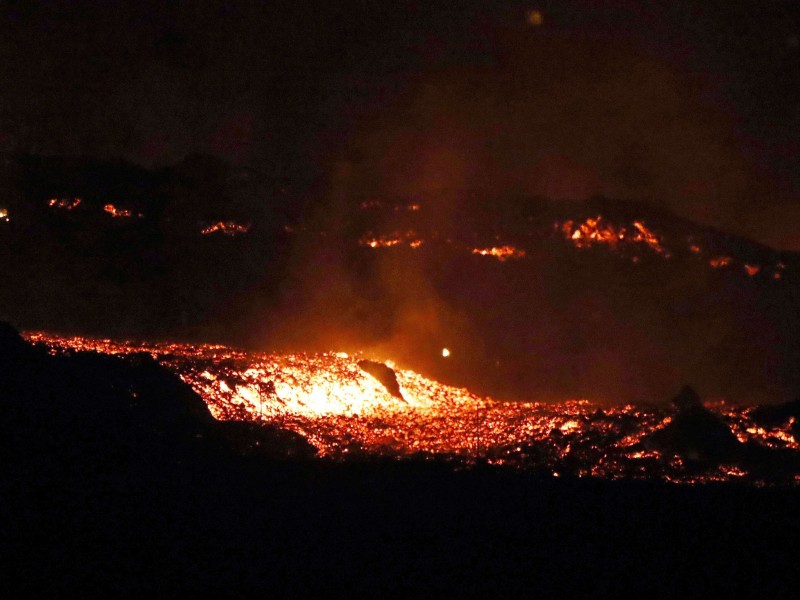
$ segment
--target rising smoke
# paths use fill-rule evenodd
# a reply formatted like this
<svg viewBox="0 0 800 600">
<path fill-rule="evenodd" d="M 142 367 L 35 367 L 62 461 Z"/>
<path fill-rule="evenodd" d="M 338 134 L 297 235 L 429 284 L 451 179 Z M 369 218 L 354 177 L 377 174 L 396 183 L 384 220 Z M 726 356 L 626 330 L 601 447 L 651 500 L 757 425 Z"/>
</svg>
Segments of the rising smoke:
<svg viewBox="0 0 800 600">
<path fill-rule="evenodd" d="M 782 398 L 789 388 L 772 320 L 741 312 L 757 301 L 732 289 L 718 293 L 706 274 L 652 266 L 644 277 L 610 263 L 580 264 L 546 246 L 537 247 L 523 264 L 503 264 L 439 252 L 348 252 L 340 242 L 359 230 L 358 207 L 366 201 L 420 203 L 428 231 L 440 239 L 467 238 L 493 220 L 514 227 L 520 215 L 513 199 L 538 197 L 565 202 L 600 196 L 640 200 L 701 222 L 711 222 L 738 233 L 751 233 L 749 221 L 741 218 L 758 183 L 758 171 L 744 157 L 726 112 L 709 102 L 705 83 L 634 50 L 605 41 L 519 37 L 513 32 L 504 40 L 495 64 L 445 69 L 415 77 L 385 109 L 362 119 L 330 154 L 325 199 L 310 228 L 328 231 L 329 242 L 300 244 L 295 249 L 295 280 L 288 285 L 283 323 L 274 336 L 306 345 L 364 350 L 378 359 L 393 359 L 443 379 L 504 397 L 535 399 L 586 397 L 604 401 L 663 400 L 682 383 L 690 381 L 708 394 L 760 401 Z M 406 225 L 404 213 L 387 211 L 379 226 L 401 232 Z M 441 357 L 441 347 L 452 348 L 452 357 Z M 747 362 L 753 348 L 758 360 Z"/>
</svg>

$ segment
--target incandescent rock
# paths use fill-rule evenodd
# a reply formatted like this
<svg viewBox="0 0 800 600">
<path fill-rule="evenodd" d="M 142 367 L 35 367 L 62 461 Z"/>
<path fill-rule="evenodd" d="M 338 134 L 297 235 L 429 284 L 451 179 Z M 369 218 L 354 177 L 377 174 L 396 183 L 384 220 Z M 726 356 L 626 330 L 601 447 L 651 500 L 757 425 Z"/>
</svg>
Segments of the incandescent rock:
<svg viewBox="0 0 800 600">
<path fill-rule="evenodd" d="M 390 394 L 404 401 L 395 372 L 390 368 L 384 364 L 379 362 L 368 360 L 361 360 L 356 364 L 365 372 L 369 374 L 379 381 Z"/>
</svg>

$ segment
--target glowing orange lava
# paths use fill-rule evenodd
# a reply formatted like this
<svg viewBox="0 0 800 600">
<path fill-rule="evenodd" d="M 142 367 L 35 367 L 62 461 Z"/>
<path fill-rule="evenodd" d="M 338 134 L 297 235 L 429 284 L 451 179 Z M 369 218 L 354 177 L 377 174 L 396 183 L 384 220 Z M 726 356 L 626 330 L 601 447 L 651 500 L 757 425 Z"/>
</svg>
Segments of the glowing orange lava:
<svg viewBox="0 0 800 600">
<path fill-rule="evenodd" d="M 271 423 L 303 435 L 318 449 L 321 456 L 339 460 L 355 455 L 443 457 L 465 464 L 477 460 L 510 467 L 548 469 L 553 473 L 609 478 L 657 478 L 687 484 L 751 477 L 741 464 L 722 465 L 698 474 L 678 458 L 644 448 L 642 438 L 671 421 L 672 410 L 631 405 L 606 407 L 586 400 L 569 400 L 557 403 L 527 402 L 500 402 L 473 394 L 465 389 L 444 385 L 409 370 L 394 368 L 403 398 L 394 397 L 373 377 L 360 369 L 357 363 L 363 356 L 342 353 L 300 354 L 249 353 L 224 346 L 158 343 L 142 344 L 28 333 L 27 340 L 46 345 L 51 353 L 86 350 L 123 355 L 147 351 L 201 394 L 216 419 Z M 770 430 L 756 425 L 749 416 L 749 408 L 720 403 L 706 406 L 724 420 L 742 442 L 753 442 L 772 448 L 797 451 L 800 447 L 791 432 L 791 422 Z"/>
<path fill-rule="evenodd" d="M 106 204 L 103 208 L 105 212 L 113 217 L 118 218 L 129 218 L 133 216 L 131 211 L 127 209 L 123 209 L 119 208 L 112 204 Z"/>
<path fill-rule="evenodd" d="M 726 256 L 719 256 L 721 257 L 716 257 L 709 260 L 709 265 L 714 268 L 722 268 L 727 266 L 731 264 L 733 258 Z"/>
<path fill-rule="evenodd" d="M 389 248 L 397 246 L 408 246 L 416 250 L 424 244 L 423 240 L 419 238 L 414 231 L 409 230 L 405 232 L 396 232 L 390 235 L 381 236 L 377 236 L 371 233 L 360 239 L 359 244 L 363 246 L 367 246 L 373 248 Z"/>
<path fill-rule="evenodd" d="M 629 226 L 617 226 L 608 222 L 602 215 L 587 219 L 583 222 L 578 224 L 570 219 L 561 225 L 561 230 L 565 238 L 572 241 L 577 248 L 587 248 L 597 244 L 602 244 L 615 248 L 625 245 L 636 245 L 648 248 L 655 253 L 668 256 L 661 237 L 652 231 L 641 221 L 635 221 Z"/>
<path fill-rule="evenodd" d="M 232 221 L 219 221 L 201 230 L 201 235 L 207 235 L 218 232 L 228 236 L 234 236 L 249 233 L 251 226 L 248 224 L 242 224 Z"/>
<path fill-rule="evenodd" d="M 747 274 L 751 277 L 755 276 L 761 269 L 762 268 L 758 265 L 744 264 L 744 269 Z"/>
<path fill-rule="evenodd" d="M 78 207 L 82 203 L 82 199 L 77 197 L 72 198 L 51 198 L 48 202 L 48 206 L 61 210 L 71 211 Z"/>
<path fill-rule="evenodd" d="M 525 251 L 508 245 L 486 248 L 474 248 L 471 253 L 483 256 L 490 256 L 495 258 L 502 262 L 511 259 L 520 259 L 525 257 L 526 255 Z"/>
</svg>

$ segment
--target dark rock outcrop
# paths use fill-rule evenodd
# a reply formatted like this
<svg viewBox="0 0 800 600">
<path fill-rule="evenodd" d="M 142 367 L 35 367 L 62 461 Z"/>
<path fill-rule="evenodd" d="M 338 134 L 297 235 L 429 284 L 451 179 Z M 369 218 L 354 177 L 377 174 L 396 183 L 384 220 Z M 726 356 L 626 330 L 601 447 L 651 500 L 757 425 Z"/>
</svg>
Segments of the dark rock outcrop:
<svg viewBox="0 0 800 600">
<path fill-rule="evenodd" d="M 751 416 L 756 423 L 764 427 L 781 427 L 789 424 L 794 434 L 796 435 L 800 434 L 800 399 L 788 402 L 774 405 L 763 405 L 756 408 L 751 412 Z"/>
<path fill-rule="evenodd" d="M 706 463 L 716 464 L 739 461 L 743 446 L 730 429 L 721 419 L 703 407 L 698 395 L 691 387 L 685 386 L 671 402 L 678 408 L 678 412 L 669 424 L 648 436 L 643 443 L 646 448 L 669 454 L 676 454 L 686 459 Z"/>
<path fill-rule="evenodd" d="M 86 352 L 50 355 L 44 347 L 31 346 L 9 325 L 0 322 L 0 433 L 13 460 L 47 462 L 51 456 L 69 457 L 72 463 L 102 470 L 136 467 L 161 474 L 168 464 L 201 463 L 211 457 L 233 453 L 258 456 L 271 459 L 312 457 L 316 451 L 302 436 L 277 428 L 248 423 L 225 423 L 214 420 L 204 401 L 188 385 L 145 352 L 125 357 Z"/>
<path fill-rule="evenodd" d="M 217 429 L 223 440 L 239 454 L 246 456 L 252 456 L 270 459 L 292 459 L 301 460 L 314 458 L 318 450 L 300 434 L 271 425 L 260 425 L 255 423 L 243 421 L 227 421 L 218 423 Z"/>
<path fill-rule="evenodd" d="M 384 364 L 379 362 L 368 360 L 360 360 L 357 364 L 362 370 L 378 380 L 391 395 L 405 401 L 399 386 L 395 371 Z"/>
<path fill-rule="evenodd" d="M 795 451 L 768 447 L 751 440 L 745 443 L 740 442 L 727 425 L 717 416 L 704 407 L 695 391 L 686 385 L 672 401 L 679 411 L 669 424 L 654 432 L 643 441 L 644 447 L 671 455 L 678 455 L 697 466 L 706 467 L 724 464 L 737 465 L 755 476 L 777 481 L 785 481 L 800 469 L 800 458 Z M 765 406 L 754 409 L 753 418 L 764 426 L 771 427 L 783 425 L 793 416 L 794 402 L 781 405 Z"/>
<path fill-rule="evenodd" d="M 676 396 L 672 398 L 671 403 L 680 410 L 692 410 L 703 409 L 703 405 L 699 396 L 691 386 L 685 385 Z"/>
</svg>

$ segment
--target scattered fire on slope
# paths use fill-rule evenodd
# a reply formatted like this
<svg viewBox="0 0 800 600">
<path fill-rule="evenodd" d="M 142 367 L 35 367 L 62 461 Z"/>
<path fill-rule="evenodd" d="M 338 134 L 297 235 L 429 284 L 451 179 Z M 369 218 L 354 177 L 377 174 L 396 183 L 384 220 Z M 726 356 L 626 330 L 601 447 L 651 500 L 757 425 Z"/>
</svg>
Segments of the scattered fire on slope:
<svg viewBox="0 0 800 600">
<path fill-rule="evenodd" d="M 746 273 L 751 277 L 755 276 L 761 270 L 761 266 L 759 265 L 744 264 L 743 266 Z"/>
<path fill-rule="evenodd" d="M 643 438 L 671 421 L 674 410 L 631 405 L 608 407 L 585 400 L 569 400 L 557 403 L 527 402 L 501 402 L 477 396 L 464 389 L 444 385 L 409 370 L 394 369 L 403 398 L 392 395 L 377 380 L 357 366 L 361 356 L 342 353 L 298 354 L 249 353 L 219 345 L 157 344 L 118 342 L 32 333 L 25 335 L 32 342 L 45 344 L 53 354 L 83 350 L 117 354 L 148 352 L 177 374 L 203 397 L 215 418 L 270 423 L 301 434 L 317 447 L 321 456 L 336 460 L 369 456 L 444 458 L 462 466 L 477 462 L 561 474 L 607 478 L 661 479 L 681 483 L 740 480 L 764 483 L 739 463 L 699 469 L 677 457 L 644 448 Z M 753 423 L 749 408 L 718 402 L 706 406 L 726 422 L 741 441 L 788 451 L 800 450 L 789 423 L 768 430 Z M 790 481 L 800 481 L 796 473 Z"/>
<path fill-rule="evenodd" d="M 69 198 L 65 197 L 63 198 L 51 198 L 48 202 L 48 206 L 56 209 L 70 211 L 76 208 L 81 205 L 83 199 L 76 197 Z"/>
<path fill-rule="evenodd" d="M 709 266 L 715 269 L 721 269 L 734 266 L 736 262 L 732 257 L 723 255 L 710 258 L 708 262 Z M 754 277 L 765 269 L 761 265 L 742 262 L 740 264 L 745 274 L 752 278 Z M 775 269 L 772 274 L 772 278 L 776 280 L 781 279 L 782 263 L 778 263 L 775 267 Z"/>
<path fill-rule="evenodd" d="M 405 232 L 396 232 L 390 235 L 376 235 L 370 232 L 359 240 L 359 244 L 363 246 L 367 246 L 371 248 L 388 248 L 396 246 L 408 246 L 415 249 L 423 245 L 423 240 L 413 231 L 409 230 Z"/>
<path fill-rule="evenodd" d="M 631 226 L 617 226 L 609 222 L 599 215 L 595 217 L 586 219 L 583 223 L 579 223 L 569 220 L 560 225 L 560 229 L 566 239 L 571 240 L 577 248 L 587 248 L 597 244 L 603 244 L 615 248 L 633 245 L 645 247 L 658 254 L 670 257 L 664 248 L 662 238 L 646 227 L 642 221 L 634 221 Z"/>
<path fill-rule="evenodd" d="M 726 256 L 718 256 L 720 257 L 715 257 L 709 260 L 709 265 L 714 268 L 722 268 L 727 266 L 731 264 L 733 258 Z"/>
<path fill-rule="evenodd" d="M 410 230 L 402 233 L 396 232 L 390 235 L 377 236 L 371 233 L 359 240 L 360 245 L 376 249 L 408 246 L 413 249 L 420 248 L 425 242 L 414 231 Z M 522 249 L 509 245 L 471 248 L 471 254 L 492 257 L 502 262 L 511 259 L 520 259 L 526 257 L 526 252 Z M 453 245 L 452 240 L 442 240 L 445 244 Z"/>
<path fill-rule="evenodd" d="M 581 221 L 572 219 L 553 223 L 551 232 L 581 250 L 596 247 L 603 247 L 634 263 L 641 263 L 643 250 L 667 260 L 675 253 L 687 252 L 704 261 L 713 269 L 736 266 L 751 278 L 761 273 L 769 272 L 770 268 L 755 262 L 752 258 L 739 260 L 727 255 L 716 255 L 703 249 L 696 239 L 691 235 L 680 243 L 675 240 L 668 241 L 666 236 L 649 227 L 643 220 L 632 220 L 624 224 L 614 223 L 602 214 Z M 409 247 L 416 249 L 430 242 L 446 245 L 475 255 L 492 257 L 502 262 L 511 259 L 523 259 L 529 255 L 525 248 L 507 243 L 508 239 L 502 233 L 495 231 L 490 239 L 474 231 L 466 237 L 473 240 L 471 244 L 444 237 L 434 230 L 424 236 L 412 229 L 378 233 L 370 230 L 358 240 L 359 245 L 381 250 Z M 392 204 L 373 199 L 362 202 L 359 207 L 363 211 L 383 211 L 415 213 L 420 211 L 420 204 Z M 784 265 L 778 262 L 769 276 L 775 280 L 781 279 Z M 409 222 L 426 229 L 416 215 L 409 215 L 403 219 L 413 219 Z M 528 234 L 534 237 L 543 233 L 539 231 Z M 493 240 L 488 244 L 479 244 L 489 240 Z"/>
<path fill-rule="evenodd" d="M 219 221 L 201 229 L 201 235 L 208 235 L 218 232 L 228 236 L 234 236 L 248 233 L 252 227 L 248 224 L 243 224 L 232 221 Z"/>
<path fill-rule="evenodd" d="M 393 204 L 387 205 L 383 202 L 376 199 L 362 201 L 359 206 L 361 210 L 371 210 L 382 209 L 387 206 L 391 206 L 393 212 L 402 212 L 406 211 L 411 212 L 417 212 L 421 209 L 421 205 L 418 203 L 404 204 Z"/>
<path fill-rule="evenodd" d="M 103 209 L 106 213 L 115 218 L 130 218 L 134 216 L 131 210 L 127 209 L 120 208 L 114 205 L 109 203 L 104 205 Z M 144 216 L 140 213 L 136 214 L 137 218 L 141 218 Z"/>
<path fill-rule="evenodd" d="M 474 248 L 471 253 L 483 256 L 490 256 L 496 258 L 502 262 L 511 259 L 517 259 L 524 258 L 526 255 L 525 251 L 508 245 L 503 246 L 487 248 Z"/>
<path fill-rule="evenodd" d="M 664 237 L 648 228 L 642 221 L 633 221 L 630 226 L 618 226 L 611 223 L 599 214 L 597 217 L 587 219 L 580 224 L 570 219 L 562 224 L 556 222 L 554 229 L 561 232 L 564 238 L 572 242 L 574 246 L 580 249 L 603 245 L 614 251 L 646 248 L 665 258 L 671 257 Z M 762 265 L 749 262 L 737 262 L 733 257 L 725 255 L 712 256 L 706 260 L 709 266 L 715 269 L 719 269 L 739 264 L 748 277 L 754 277 L 765 269 Z M 687 247 L 690 253 L 699 257 L 703 256 L 703 250 L 690 236 Z M 773 279 L 780 279 L 784 266 L 778 262 L 772 275 Z M 630 258 L 634 262 L 639 262 L 639 256 L 635 255 Z"/>
</svg>

